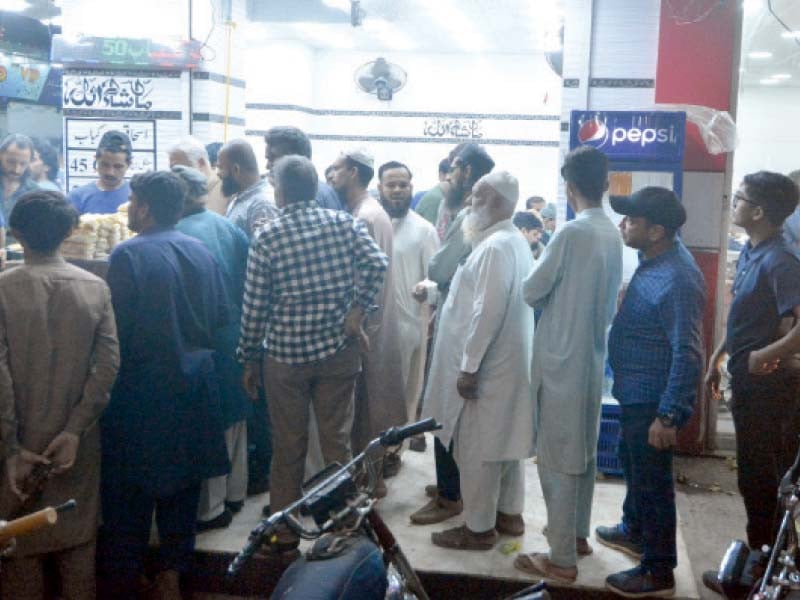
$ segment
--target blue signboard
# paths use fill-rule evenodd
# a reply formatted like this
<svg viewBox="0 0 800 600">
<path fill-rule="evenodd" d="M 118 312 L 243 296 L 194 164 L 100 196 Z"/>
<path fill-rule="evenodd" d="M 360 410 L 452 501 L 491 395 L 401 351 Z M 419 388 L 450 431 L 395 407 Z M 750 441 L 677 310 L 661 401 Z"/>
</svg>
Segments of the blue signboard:
<svg viewBox="0 0 800 600">
<path fill-rule="evenodd" d="M 602 151 L 613 161 L 657 162 L 662 163 L 681 163 L 684 155 L 686 115 L 682 112 L 640 112 L 618 111 L 572 111 L 570 123 L 570 148 L 586 145 L 592 146 Z"/>
</svg>

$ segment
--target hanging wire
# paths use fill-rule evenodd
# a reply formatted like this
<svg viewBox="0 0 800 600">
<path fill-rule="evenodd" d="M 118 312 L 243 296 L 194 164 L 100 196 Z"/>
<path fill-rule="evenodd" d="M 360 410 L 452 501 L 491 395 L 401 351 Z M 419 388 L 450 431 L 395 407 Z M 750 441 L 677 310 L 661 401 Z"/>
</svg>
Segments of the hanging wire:
<svg viewBox="0 0 800 600">
<path fill-rule="evenodd" d="M 213 62 L 217 56 L 216 50 L 207 43 L 218 26 L 217 15 L 217 9 L 214 0 L 209 0 L 212 10 L 212 25 L 207 35 L 200 48 L 200 52 L 204 62 Z M 211 57 L 206 57 L 203 53 L 204 49 L 212 53 Z"/>
<path fill-rule="evenodd" d="M 792 38 L 797 45 L 800 46 L 800 39 L 795 35 L 795 30 L 789 27 L 777 14 L 774 10 L 772 6 L 772 0 L 767 0 L 767 7 L 769 12 L 782 27 L 787 31 L 792 34 Z"/>
</svg>

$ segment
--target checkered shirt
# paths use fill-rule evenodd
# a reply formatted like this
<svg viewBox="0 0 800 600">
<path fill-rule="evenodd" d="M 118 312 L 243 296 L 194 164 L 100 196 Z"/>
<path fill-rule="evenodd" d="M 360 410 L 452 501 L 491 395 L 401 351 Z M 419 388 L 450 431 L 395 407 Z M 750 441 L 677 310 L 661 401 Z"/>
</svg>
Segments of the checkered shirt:
<svg viewBox="0 0 800 600">
<path fill-rule="evenodd" d="M 383 285 L 388 259 L 371 237 L 364 224 L 345 212 L 319 208 L 314 201 L 291 204 L 283 210 L 281 215 L 260 231 L 250 249 L 246 275 L 241 336 L 237 354 L 242 361 L 258 360 L 263 352 L 277 361 L 292 364 L 302 364 L 321 360 L 332 355 L 344 346 L 346 339 L 344 331 L 345 317 L 354 304 L 369 311 Z"/>
</svg>

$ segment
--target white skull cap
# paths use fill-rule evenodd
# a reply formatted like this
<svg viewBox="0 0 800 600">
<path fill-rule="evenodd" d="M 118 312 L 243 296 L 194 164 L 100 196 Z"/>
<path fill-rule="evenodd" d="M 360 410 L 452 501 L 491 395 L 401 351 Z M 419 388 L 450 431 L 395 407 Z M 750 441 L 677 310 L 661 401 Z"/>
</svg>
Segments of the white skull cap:
<svg viewBox="0 0 800 600">
<path fill-rule="evenodd" d="M 507 171 L 495 171 L 482 177 L 480 181 L 488 185 L 516 207 L 519 199 L 519 184 L 517 178 L 512 175 Z"/>
</svg>

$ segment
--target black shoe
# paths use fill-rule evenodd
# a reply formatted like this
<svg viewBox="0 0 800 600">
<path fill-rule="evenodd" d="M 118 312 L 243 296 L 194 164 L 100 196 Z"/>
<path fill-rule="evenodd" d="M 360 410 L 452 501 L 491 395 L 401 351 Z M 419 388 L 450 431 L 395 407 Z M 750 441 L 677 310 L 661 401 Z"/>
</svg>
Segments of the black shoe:
<svg viewBox="0 0 800 600">
<path fill-rule="evenodd" d="M 674 576 L 671 569 L 661 573 L 657 574 L 641 566 L 638 566 L 632 569 L 613 574 L 606 578 L 606 588 L 619 595 L 628 598 L 659 597 L 673 597 L 675 590 Z"/>
<path fill-rule="evenodd" d="M 599 542 L 604 545 L 622 552 L 636 559 L 640 559 L 643 551 L 641 542 L 633 540 L 625 530 L 622 524 L 618 524 L 610 527 L 604 526 L 600 526 L 596 528 L 595 533 Z"/>
<path fill-rule="evenodd" d="M 266 504 L 262 509 L 262 516 L 266 518 L 268 518 L 272 513 L 270 504 Z"/>
<path fill-rule="evenodd" d="M 702 575 L 702 581 L 705 587 L 715 592 L 720 595 L 725 596 L 724 591 L 721 584 L 719 580 L 719 572 L 715 570 L 705 571 Z"/>
<path fill-rule="evenodd" d="M 239 513 L 242 509 L 244 505 L 244 500 L 240 501 L 225 501 L 225 505 L 228 510 L 235 515 Z"/>
<path fill-rule="evenodd" d="M 196 532 L 199 533 L 215 529 L 227 528 L 231 523 L 233 519 L 233 515 L 231 511 L 226 508 L 219 516 L 207 521 L 197 521 L 196 526 Z"/>
<path fill-rule="evenodd" d="M 270 490 L 270 481 L 268 477 L 264 479 L 252 479 L 248 482 L 247 495 L 249 496 L 258 495 L 266 493 Z"/>
</svg>

